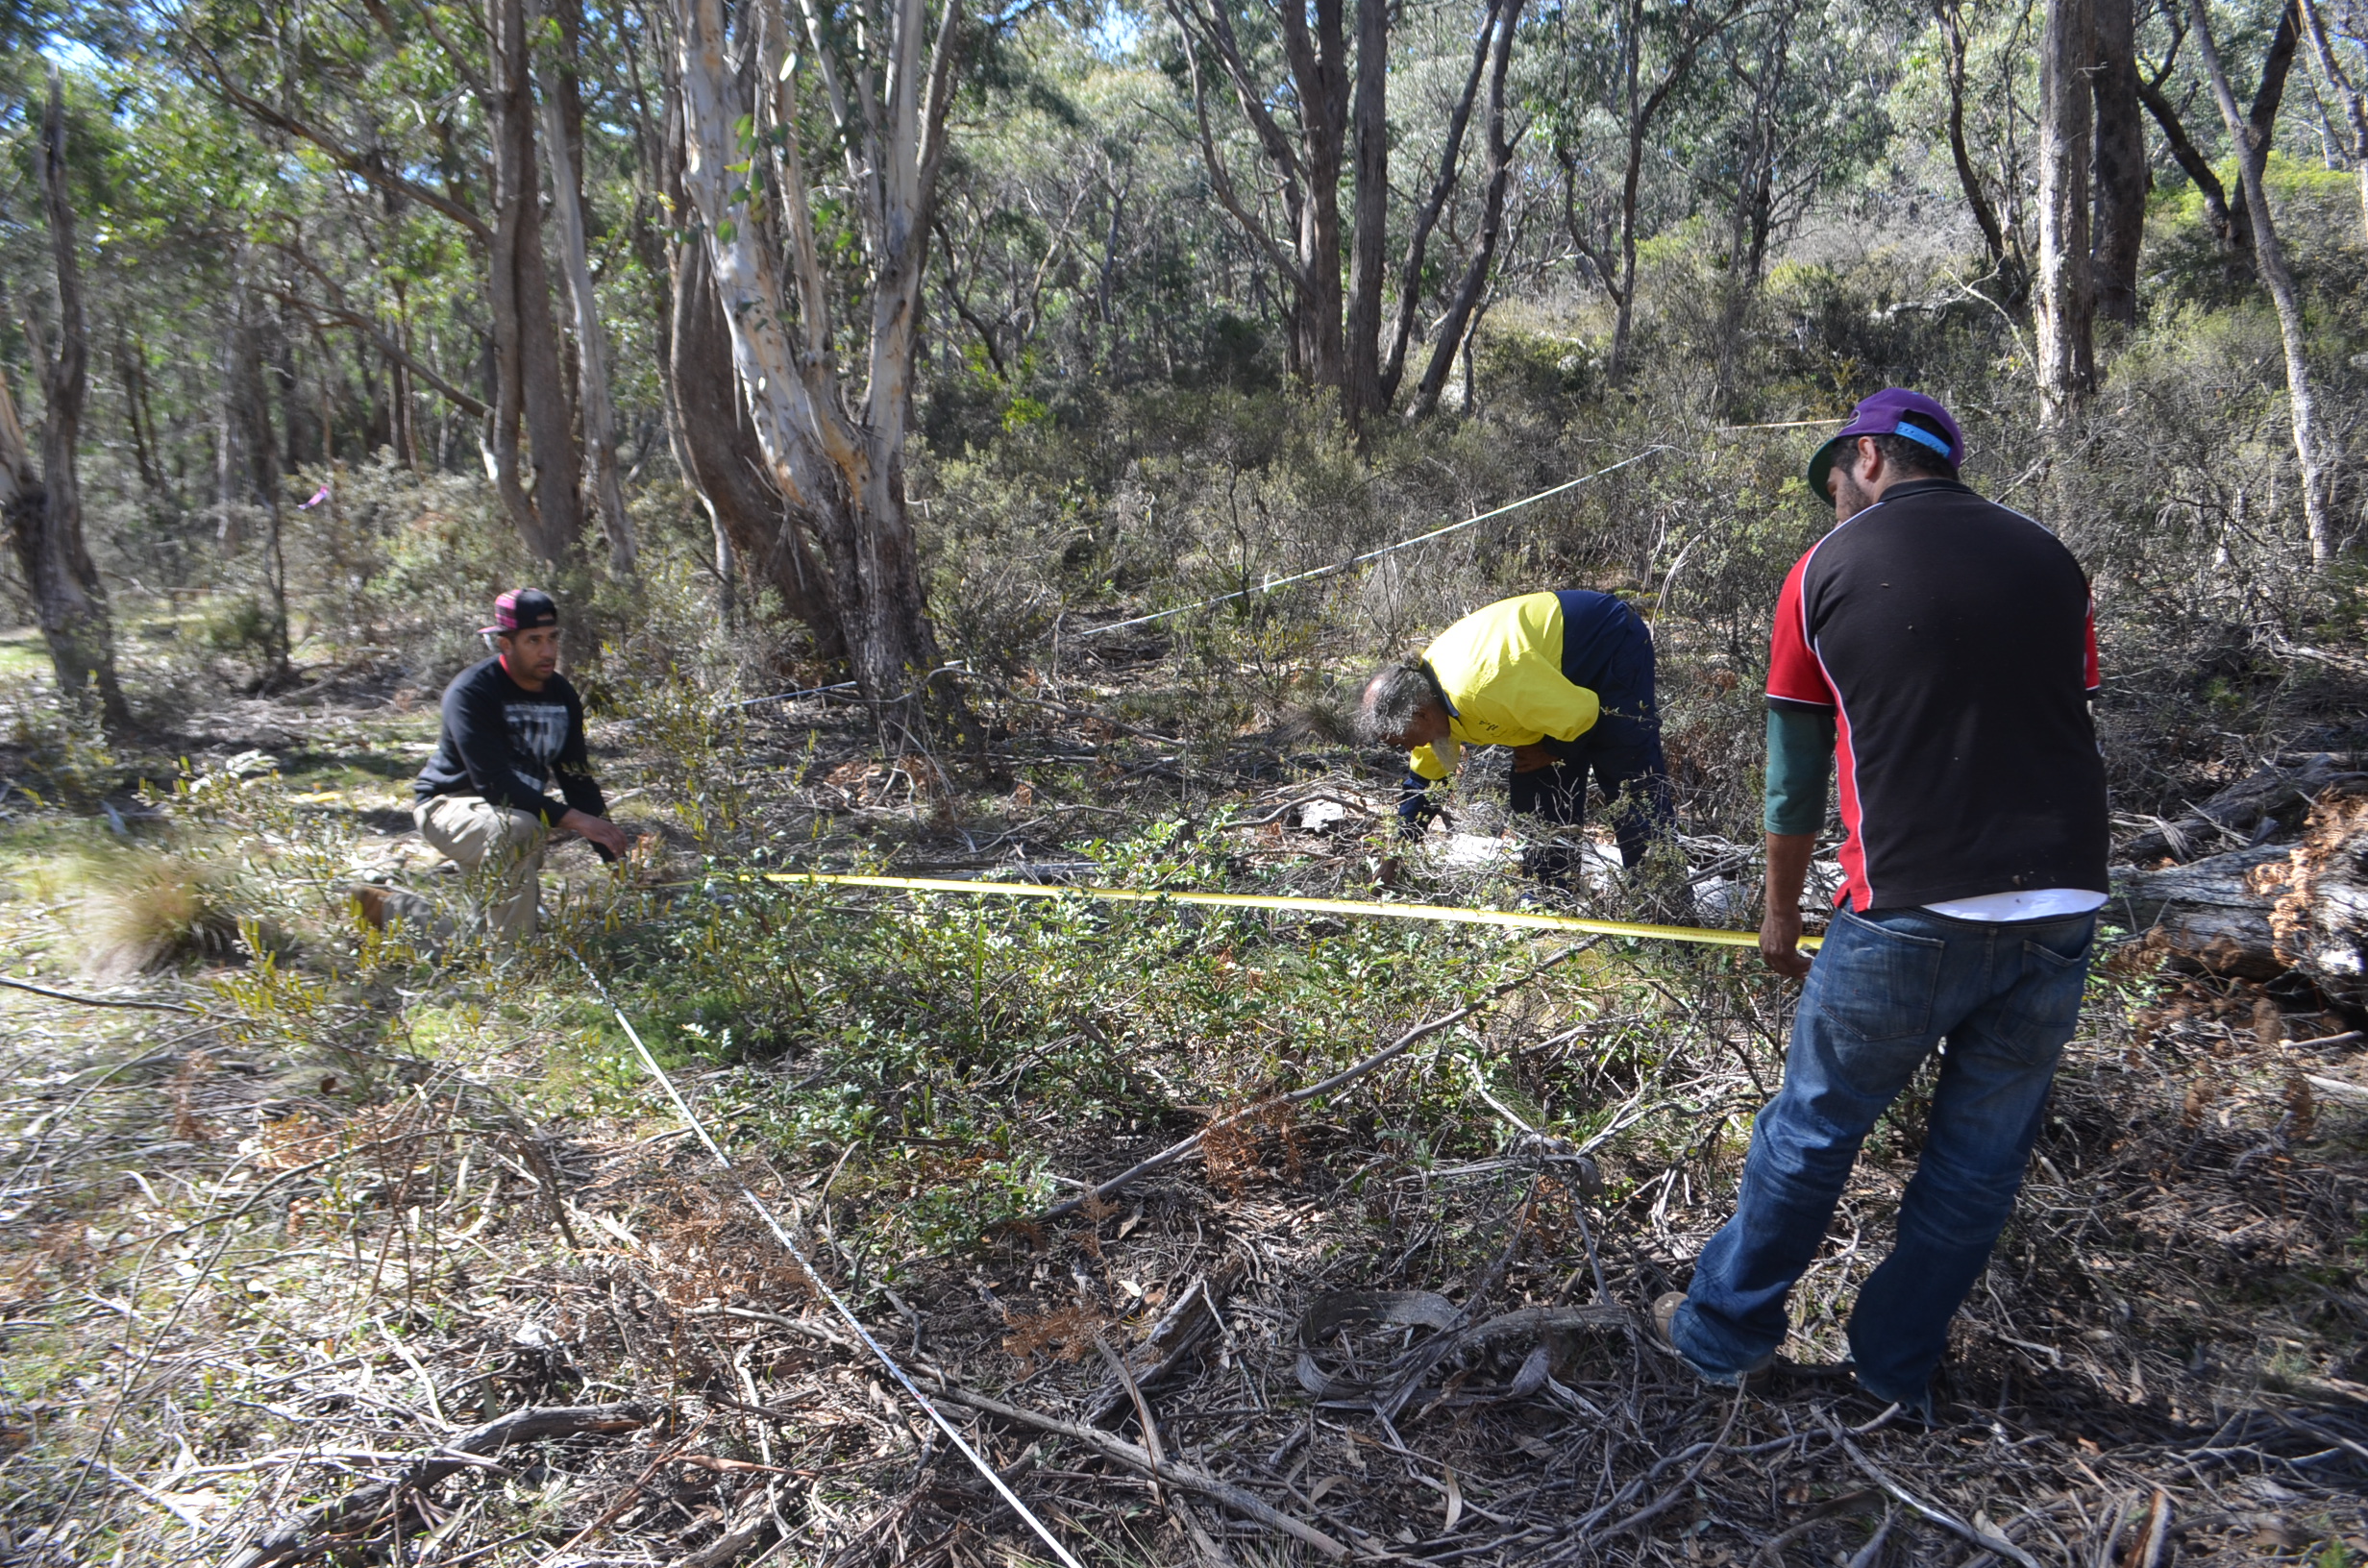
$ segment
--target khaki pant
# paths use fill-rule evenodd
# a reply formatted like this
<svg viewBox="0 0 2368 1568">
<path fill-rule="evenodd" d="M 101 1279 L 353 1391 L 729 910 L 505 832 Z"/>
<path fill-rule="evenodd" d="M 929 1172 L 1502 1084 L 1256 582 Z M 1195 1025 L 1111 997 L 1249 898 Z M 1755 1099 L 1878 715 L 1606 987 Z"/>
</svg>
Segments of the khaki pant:
<svg viewBox="0 0 2368 1568">
<path fill-rule="evenodd" d="M 503 944 L 517 944 L 533 936 L 537 926 L 540 870 L 549 832 L 536 815 L 492 804 L 477 795 L 459 794 L 434 796 L 414 807 L 414 821 L 428 844 L 482 880 L 490 934 Z"/>
</svg>

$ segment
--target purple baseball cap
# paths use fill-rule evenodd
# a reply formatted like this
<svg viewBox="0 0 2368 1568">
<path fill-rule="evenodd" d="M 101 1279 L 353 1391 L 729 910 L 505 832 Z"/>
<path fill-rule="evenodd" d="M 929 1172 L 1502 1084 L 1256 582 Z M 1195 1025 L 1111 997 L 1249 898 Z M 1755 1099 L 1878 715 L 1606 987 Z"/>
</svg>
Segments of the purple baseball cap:
<svg viewBox="0 0 2368 1568">
<path fill-rule="evenodd" d="M 481 628 L 481 635 L 512 633 L 523 629 L 557 624 L 558 614 L 555 600 L 546 592 L 533 588 L 508 590 L 499 596 L 495 604 L 495 624 Z"/>
<path fill-rule="evenodd" d="M 1845 428 L 1820 447 L 1811 458 L 1805 474 L 1813 498 L 1822 501 L 1828 498 L 1827 479 L 1836 455 L 1842 444 L 1862 435 L 1897 435 L 1929 448 L 1954 467 L 1961 466 L 1965 449 L 1961 432 L 1951 415 L 1936 400 L 1908 388 L 1887 388 L 1860 402 Z"/>
</svg>

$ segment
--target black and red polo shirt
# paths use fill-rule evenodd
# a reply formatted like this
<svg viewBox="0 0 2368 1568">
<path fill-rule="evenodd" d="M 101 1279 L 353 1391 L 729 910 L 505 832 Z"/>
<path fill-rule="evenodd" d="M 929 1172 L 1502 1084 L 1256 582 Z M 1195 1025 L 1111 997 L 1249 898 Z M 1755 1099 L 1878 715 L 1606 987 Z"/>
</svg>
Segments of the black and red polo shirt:
<svg viewBox="0 0 2368 1568">
<path fill-rule="evenodd" d="M 2104 769 L 2087 703 L 2101 686 L 2088 583 L 2071 552 L 2042 526 L 1949 479 L 1915 479 L 1890 486 L 1878 503 L 1837 527 L 1794 565 L 1782 589 L 1773 631 L 1767 693 L 1769 703 L 1835 714 L 1845 901 L 1859 913 L 2050 887 L 2106 891 L 2109 831 Z"/>
</svg>

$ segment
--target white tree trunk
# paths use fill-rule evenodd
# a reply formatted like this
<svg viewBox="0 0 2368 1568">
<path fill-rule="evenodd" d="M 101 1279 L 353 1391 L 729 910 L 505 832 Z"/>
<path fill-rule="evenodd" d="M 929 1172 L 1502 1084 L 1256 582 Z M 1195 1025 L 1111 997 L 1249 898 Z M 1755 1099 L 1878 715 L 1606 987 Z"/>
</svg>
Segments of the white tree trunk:
<svg viewBox="0 0 2368 1568">
<path fill-rule="evenodd" d="M 707 242 L 715 284 L 730 328 L 733 364 L 758 442 L 783 498 L 819 543 L 825 578 L 859 685 L 891 736 L 916 733 L 923 684 L 936 662 L 915 540 L 905 506 L 900 458 L 910 412 L 922 282 L 959 7 L 948 4 L 928 51 L 925 0 L 896 0 L 874 63 L 838 54 L 844 41 L 809 17 L 808 40 L 849 153 L 870 263 L 869 335 L 860 395 L 848 386 L 831 355 L 827 277 L 817 254 L 797 135 L 796 65 L 759 65 L 761 103 L 739 103 L 721 0 L 677 0 L 685 150 L 683 184 Z M 785 128 L 777 167 L 796 289 L 795 312 L 763 221 L 760 137 L 768 123 Z M 761 62 L 771 58 L 770 40 L 754 39 Z M 847 113 L 849 87 L 859 113 Z"/>
</svg>

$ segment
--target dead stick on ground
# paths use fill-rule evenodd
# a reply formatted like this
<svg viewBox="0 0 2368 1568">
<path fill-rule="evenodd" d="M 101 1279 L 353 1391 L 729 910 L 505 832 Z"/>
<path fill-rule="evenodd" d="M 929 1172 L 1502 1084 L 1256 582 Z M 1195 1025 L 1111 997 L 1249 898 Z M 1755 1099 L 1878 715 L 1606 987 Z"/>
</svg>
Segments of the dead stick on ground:
<svg viewBox="0 0 2368 1568">
<path fill-rule="evenodd" d="M 1201 1494 L 1239 1514 L 1296 1538 L 1336 1560 L 1348 1556 L 1348 1548 L 1315 1527 L 1275 1508 L 1253 1494 L 1172 1458 L 1159 1465 L 1145 1448 L 1104 1432 L 988 1398 L 943 1380 L 939 1391 L 945 1398 L 1001 1418 L 1067 1437 L 1173 1487 Z"/>
<path fill-rule="evenodd" d="M 1523 974 L 1491 989 L 1469 1004 L 1415 1027 L 1379 1051 L 1320 1082 L 1214 1119 L 1199 1131 L 1083 1193 L 1035 1215 L 1032 1223 L 1048 1223 L 1080 1211 L 1088 1202 L 1105 1199 L 1142 1177 L 1178 1162 L 1199 1149 L 1210 1132 L 1251 1120 L 1281 1107 L 1299 1104 L 1336 1090 L 1395 1059 L 1420 1041 L 1476 1014 L 1503 996 L 1604 940 L 1598 936 L 1571 945 L 1541 962 Z"/>
<path fill-rule="evenodd" d="M 1654 1501 L 1589 1538 L 1591 1544 L 1599 1544 L 1645 1524 L 1690 1495 L 1694 1482 L 1722 1446 L 1730 1433 L 1745 1403 L 1746 1391 L 1739 1386 L 1720 1432 L 1699 1455 L 1682 1479 Z"/>
<path fill-rule="evenodd" d="M 182 1004 L 133 999 L 94 997 L 55 990 L 16 979 L 0 976 L 0 986 L 53 999 L 88 1007 L 109 1008 L 124 1008 L 202 1016 L 202 1010 Z"/>
<path fill-rule="evenodd" d="M 1822 1409 L 1817 1414 L 1852 1458 L 1879 1487 L 1912 1510 L 1959 1534 L 1978 1546 L 2010 1559 L 2026 1568 L 2040 1568 L 2035 1559 L 2003 1536 L 1979 1528 L 1919 1499 L 1881 1469 L 1840 1431 Z"/>
</svg>

